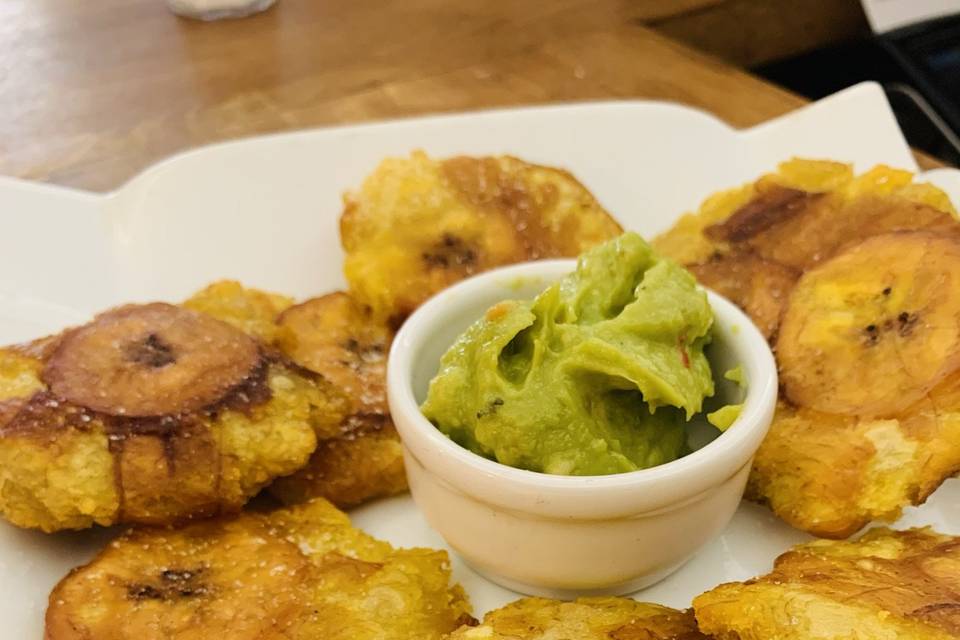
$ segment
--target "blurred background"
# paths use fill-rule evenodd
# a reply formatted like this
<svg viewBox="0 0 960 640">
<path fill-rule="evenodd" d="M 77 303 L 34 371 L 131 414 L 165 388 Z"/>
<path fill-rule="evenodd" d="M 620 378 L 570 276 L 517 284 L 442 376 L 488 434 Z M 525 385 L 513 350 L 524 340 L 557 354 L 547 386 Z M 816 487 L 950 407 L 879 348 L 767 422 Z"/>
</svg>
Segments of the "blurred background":
<svg viewBox="0 0 960 640">
<path fill-rule="evenodd" d="M 662 4 L 674 4 L 677 13 L 653 20 L 651 24 L 660 32 L 740 66 L 811 99 L 818 99 L 856 83 L 869 80 L 881 82 L 910 144 L 955 165 L 960 164 L 960 40 L 960 0 L 794 0 L 787 2 L 760 0 L 665 0 Z"/>
<path fill-rule="evenodd" d="M 750 126 L 862 80 L 882 81 L 910 143 L 927 154 L 921 163 L 960 163 L 960 25 L 960 0 L 488 0 L 480 3 L 457 0 L 296 0 L 260 1 L 250 17 L 209 22 L 175 15 L 172 10 L 201 14 L 254 0 L 0 0 L 0 169 L 2 173 L 91 189 L 111 189 L 161 157 L 195 145 L 261 133 L 426 113 L 575 100 L 645 98 L 672 100 L 708 110 L 737 127 Z"/>
</svg>

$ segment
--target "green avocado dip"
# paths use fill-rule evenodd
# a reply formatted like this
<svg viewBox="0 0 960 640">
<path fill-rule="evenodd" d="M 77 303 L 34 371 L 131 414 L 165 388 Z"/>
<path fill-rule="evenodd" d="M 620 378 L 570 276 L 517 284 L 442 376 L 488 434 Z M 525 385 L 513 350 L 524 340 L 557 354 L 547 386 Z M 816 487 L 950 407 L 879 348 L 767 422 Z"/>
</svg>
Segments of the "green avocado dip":
<svg viewBox="0 0 960 640">
<path fill-rule="evenodd" d="M 739 404 L 732 404 L 724 406 L 706 415 L 708 422 L 722 432 L 727 430 L 736 420 L 742 411 L 743 403 Z M 743 390 L 746 386 L 743 371 L 741 365 L 724 373 L 724 378 L 735 383 Z"/>
<path fill-rule="evenodd" d="M 648 468 L 688 454 L 686 425 L 715 389 L 704 346 L 710 342 L 713 314 L 706 297 L 689 272 L 671 261 L 659 257 L 638 234 L 627 233 L 580 256 L 576 270 L 529 301 L 506 301 L 492 307 L 446 351 L 422 408 L 424 415 L 453 441 L 478 454 L 516 468 L 563 475 L 602 475 Z"/>
</svg>

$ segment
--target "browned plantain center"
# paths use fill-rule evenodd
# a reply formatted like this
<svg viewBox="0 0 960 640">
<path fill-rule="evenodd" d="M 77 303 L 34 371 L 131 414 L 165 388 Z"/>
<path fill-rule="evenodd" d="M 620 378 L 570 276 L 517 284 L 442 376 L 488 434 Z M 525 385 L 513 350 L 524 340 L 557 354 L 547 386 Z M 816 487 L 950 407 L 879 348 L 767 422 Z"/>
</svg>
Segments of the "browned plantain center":
<svg viewBox="0 0 960 640">
<path fill-rule="evenodd" d="M 214 404 L 232 389 L 241 384 L 257 370 L 262 358 L 257 343 L 244 333 L 217 319 L 169 304 L 154 303 L 145 305 L 129 305 L 101 314 L 92 322 L 66 334 L 47 362 L 42 375 L 45 382 L 56 396 L 71 403 L 113 416 L 134 417 L 154 417 L 195 411 Z"/>
<path fill-rule="evenodd" d="M 145 338 L 129 343 L 124 347 L 127 359 L 134 363 L 140 364 L 152 368 L 159 368 L 174 363 L 176 359 L 173 348 L 155 333 L 149 333 Z"/>
</svg>

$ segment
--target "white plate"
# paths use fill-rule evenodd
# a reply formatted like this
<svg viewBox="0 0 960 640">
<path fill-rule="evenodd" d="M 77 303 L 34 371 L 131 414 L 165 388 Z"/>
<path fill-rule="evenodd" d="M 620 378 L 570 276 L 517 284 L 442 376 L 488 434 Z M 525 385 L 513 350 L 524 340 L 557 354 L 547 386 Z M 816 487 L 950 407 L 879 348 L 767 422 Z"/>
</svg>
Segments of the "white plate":
<svg viewBox="0 0 960 640">
<path fill-rule="evenodd" d="M 270 136 L 216 145 L 179 155 L 153 167 L 112 194 L 92 194 L 0 177 L 0 343 L 24 340 L 86 319 L 95 311 L 124 301 L 179 300 L 212 280 L 228 277 L 256 286 L 305 297 L 343 287 L 337 227 L 342 192 L 357 185 L 383 157 L 422 148 L 432 155 L 511 153 L 532 161 L 568 167 L 626 227 L 652 236 L 714 191 L 750 180 L 793 155 L 852 161 L 860 172 L 880 162 L 911 169 L 917 168 L 879 87 L 865 83 L 750 131 L 736 131 L 707 114 L 671 104 L 630 101 L 529 108 L 426 118 Z M 101 531 L 50 536 L 15 529 L 0 522 L 0 617 L 4 638 L 40 639 L 48 591 L 70 568 L 87 560 L 110 533 Z M 684 608 L 696 594 L 721 582 L 746 578 L 767 571 L 776 555 L 805 536 L 785 526 L 760 507 L 744 504 L 726 531 L 676 574 L 637 597 Z M 438 536 L 428 528 L 407 496 L 366 505 L 353 513 L 354 522 L 374 535 L 400 545 L 444 546 Z M 920 509 L 910 509 L 900 525 L 930 524 L 947 533 L 960 533 L 960 483 L 951 480 Z M 454 577 L 465 586 L 478 614 L 517 597 L 487 582 L 454 559 Z M 927 175 L 960 202 L 960 171 L 940 170 Z"/>
</svg>

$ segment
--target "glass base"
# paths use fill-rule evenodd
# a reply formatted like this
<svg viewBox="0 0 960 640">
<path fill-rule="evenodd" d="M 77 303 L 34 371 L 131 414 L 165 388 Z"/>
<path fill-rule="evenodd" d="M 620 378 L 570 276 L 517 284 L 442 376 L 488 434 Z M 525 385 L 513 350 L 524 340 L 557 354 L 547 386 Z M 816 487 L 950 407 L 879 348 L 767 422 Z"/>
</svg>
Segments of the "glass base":
<svg viewBox="0 0 960 640">
<path fill-rule="evenodd" d="M 185 17 L 207 21 L 241 18 L 266 10 L 276 2 L 276 0 L 248 0 L 244 2 L 236 0 L 167 0 L 168 7 L 176 14 Z"/>
</svg>

